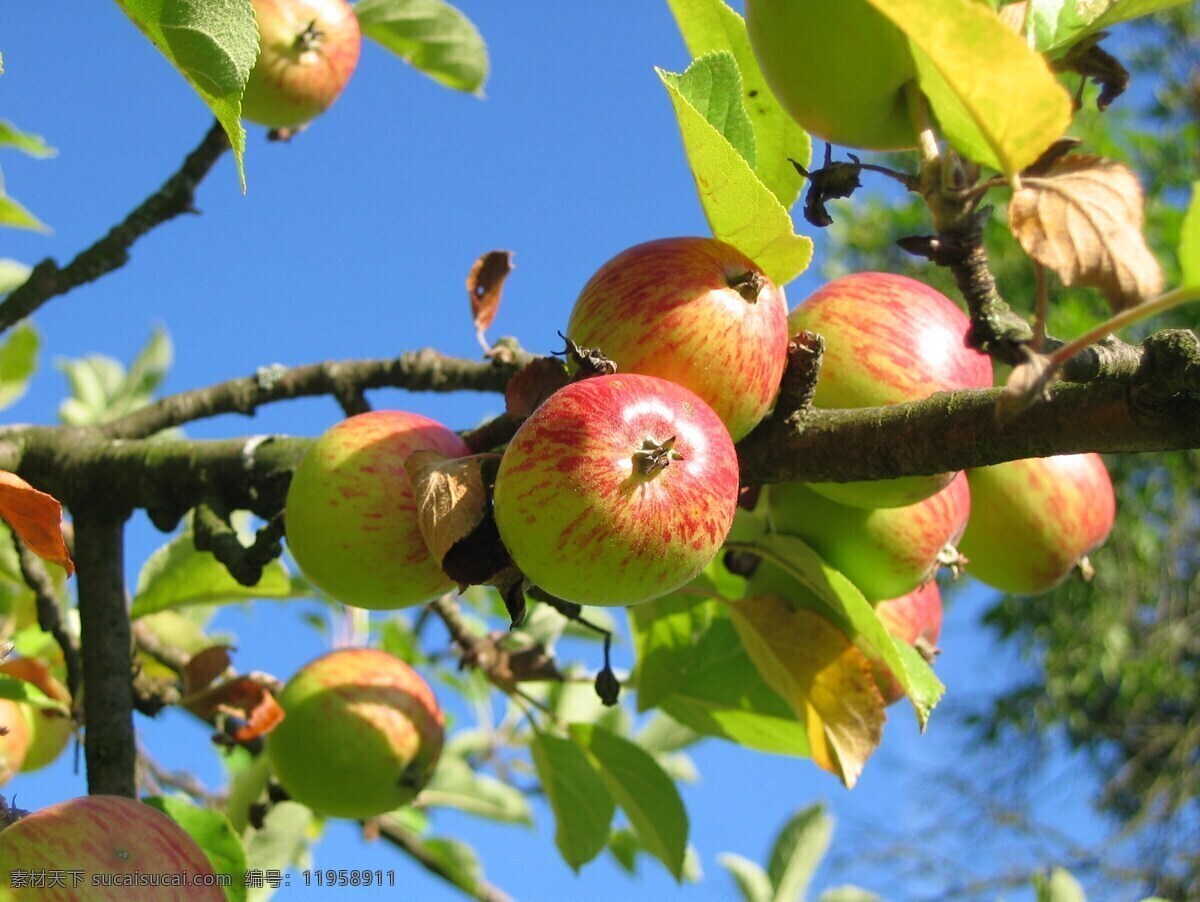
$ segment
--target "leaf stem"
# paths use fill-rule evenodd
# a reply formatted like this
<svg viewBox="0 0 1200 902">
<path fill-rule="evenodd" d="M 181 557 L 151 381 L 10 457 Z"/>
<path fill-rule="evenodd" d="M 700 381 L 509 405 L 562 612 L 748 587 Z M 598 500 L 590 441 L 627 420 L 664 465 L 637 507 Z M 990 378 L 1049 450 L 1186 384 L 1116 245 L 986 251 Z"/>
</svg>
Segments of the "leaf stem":
<svg viewBox="0 0 1200 902">
<path fill-rule="evenodd" d="M 1057 368 L 1063 365 L 1077 354 L 1110 334 L 1134 324 L 1188 303 L 1200 300 L 1200 286 L 1182 286 L 1165 293 L 1147 302 L 1124 310 L 1070 342 L 1057 349 L 1050 357 L 1052 365 Z"/>
</svg>

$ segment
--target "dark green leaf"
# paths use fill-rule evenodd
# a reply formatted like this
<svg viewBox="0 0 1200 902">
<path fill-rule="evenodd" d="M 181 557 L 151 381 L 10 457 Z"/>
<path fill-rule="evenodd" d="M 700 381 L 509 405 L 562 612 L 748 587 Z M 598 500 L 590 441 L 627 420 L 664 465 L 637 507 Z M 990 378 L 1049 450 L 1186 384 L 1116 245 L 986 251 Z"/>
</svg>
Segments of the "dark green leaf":
<svg viewBox="0 0 1200 902">
<path fill-rule="evenodd" d="M 359 0 L 355 7 L 364 35 L 376 41 L 435 80 L 453 89 L 481 94 L 488 74 L 488 56 L 485 43 L 473 23 L 457 9 L 442 0 Z"/>
<path fill-rule="evenodd" d="M 470 894 L 476 894 L 483 875 L 481 866 L 477 856 L 472 847 L 455 839 L 435 837 L 418 841 L 424 849 L 441 867 L 447 879 L 461 889 Z"/>
<path fill-rule="evenodd" d="M 565 861 L 576 870 L 599 854 L 607 843 L 610 825 L 615 812 L 615 802 L 606 784 L 581 747 L 570 740 L 545 733 L 536 733 L 531 742 L 531 750 L 538 775 L 556 818 L 556 844 Z"/>
<path fill-rule="evenodd" d="M 229 885 L 224 888 L 229 902 L 244 902 L 248 896 L 244 878 L 247 867 L 247 853 L 240 838 L 227 817 L 219 811 L 202 808 L 176 797 L 159 796 L 145 799 L 146 803 L 167 815 L 178 824 L 201 846 L 216 872 L 230 877 Z"/>
</svg>

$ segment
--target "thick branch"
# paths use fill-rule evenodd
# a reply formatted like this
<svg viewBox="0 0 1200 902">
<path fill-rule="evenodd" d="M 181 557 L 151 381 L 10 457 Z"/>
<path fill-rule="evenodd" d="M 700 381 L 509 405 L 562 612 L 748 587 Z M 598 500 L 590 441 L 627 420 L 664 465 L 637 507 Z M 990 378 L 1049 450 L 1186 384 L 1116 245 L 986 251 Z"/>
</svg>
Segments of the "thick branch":
<svg viewBox="0 0 1200 902">
<path fill-rule="evenodd" d="M 167 397 L 105 426 L 104 433 L 113 438 L 142 438 L 171 427 L 226 413 L 253 414 L 262 404 L 304 396 L 329 395 L 342 398 L 373 388 L 394 387 L 414 391 L 445 392 L 468 390 L 502 392 L 510 379 L 528 360 L 527 355 L 520 355 L 510 362 L 464 360 L 445 356 L 430 348 L 386 359 L 335 361 L 289 368 L 267 366 L 251 376 Z"/>
<path fill-rule="evenodd" d="M 87 507 L 73 511 L 76 537 L 76 558 L 83 655 L 85 750 L 89 793 L 136 797 L 136 747 L 133 716 L 131 633 L 126 604 L 123 564 L 123 542 L 124 514 Z"/>
<path fill-rule="evenodd" d="M 28 280 L 0 302 L 0 332 L 32 313 L 48 301 L 81 285 L 95 280 L 125 264 L 129 258 L 129 250 L 139 238 L 157 226 L 183 213 L 192 212 L 195 189 L 230 144 L 220 124 L 216 122 L 176 172 L 163 185 L 102 238 L 74 258 L 67 266 L 60 268 L 53 259 L 47 258 L 35 266 Z"/>
</svg>

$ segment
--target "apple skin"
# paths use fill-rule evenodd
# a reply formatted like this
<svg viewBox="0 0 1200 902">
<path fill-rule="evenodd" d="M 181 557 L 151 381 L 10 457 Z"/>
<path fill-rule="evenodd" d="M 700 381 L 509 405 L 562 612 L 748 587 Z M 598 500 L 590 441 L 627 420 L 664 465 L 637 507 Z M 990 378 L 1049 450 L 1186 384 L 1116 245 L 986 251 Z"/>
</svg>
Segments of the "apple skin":
<svg viewBox="0 0 1200 902">
<path fill-rule="evenodd" d="M 971 322 L 965 313 L 941 293 L 913 279 L 889 273 L 865 272 L 840 277 L 822 286 L 788 314 L 791 335 L 805 329 L 821 334 L 825 340 L 825 350 L 814 397 L 815 406 L 829 408 L 875 407 L 924 399 L 937 392 L 991 387 L 993 379 L 991 360 L 964 343 Z M 837 502 L 866 508 L 906 506 L 924 499 L 948 485 L 954 473 L 852 483 L 813 483 L 810 487 Z"/>
<path fill-rule="evenodd" d="M 433 692 L 423 678 L 405 662 L 381 650 L 357 648 L 333 651 L 307 664 L 291 678 L 278 698 L 286 718 L 267 735 L 266 748 L 273 770 L 284 788 L 293 799 L 326 816 L 361 819 L 377 816 L 409 803 L 431 777 L 444 743 L 444 718 Z"/>
<path fill-rule="evenodd" d="M 534 584 L 554 595 L 579 604 L 615 606 L 639 603 L 667 594 L 692 579 L 715 557 L 731 527 L 737 504 L 739 474 L 735 447 L 721 419 L 695 394 L 671 381 L 638 374 L 616 374 L 575 382 L 554 393 L 521 425 L 504 454 L 495 479 L 494 512 L 499 534 L 516 564 Z M 672 440 L 680 458 L 647 473 L 638 467 L 647 447 Z"/>
<path fill-rule="evenodd" d="M 4 785 L 22 768 L 30 746 L 31 739 L 28 721 L 24 715 L 19 704 L 7 699 L 0 699 L 0 726 L 6 730 L 0 737 L 0 785 Z"/>
<path fill-rule="evenodd" d="M 40 902 L 72 902 L 81 898 L 94 902 L 180 902 L 223 902 L 226 893 L 216 885 L 150 886 L 109 886 L 92 884 L 93 877 L 110 879 L 116 875 L 167 875 L 186 884 L 197 878 L 215 878 L 215 871 L 201 847 L 168 816 L 136 800 L 117 796 L 95 795 L 71 799 L 28 814 L 0 832 L 0 885 L 11 894 L 3 898 L 36 900 Z M 11 873 L 15 871 L 83 871 L 81 886 L 73 888 L 70 872 L 61 887 L 11 889 Z"/>
<path fill-rule="evenodd" d="M 916 645 L 919 639 L 930 653 L 936 648 L 942 624 L 943 607 L 940 590 L 936 582 L 931 581 L 902 597 L 881 601 L 874 608 L 890 634 L 899 640 L 910 645 Z M 874 677 L 887 705 L 893 704 L 906 696 L 903 689 L 889 668 L 876 660 L 873 664 Z"/>
<path fill-rule="evenodd" d="M 20 768 L 24 772 L 37 770 L 53 762 L 65 748 L 73 733 L 73 723 L 71 717 L 29 705 L 0 699 L 0 706 L 11 706 L 19 710 L 28 725 L 29 745 Z M 29 658 L 10 658 L 0 664 L 0 673 L 20 678 L 32 683 L 48 696 L 69 706 L 71 702 L 70 694 L 64 685 L 52 676 L 48 668 L 40 660 Z M 10 718 L 6 707 L 4 713 L 0 713 L 0 723 L 8 723 Z"/>
<path fill-rule="evenodd" d="M 356 68 L 361 48 L 361 34 L 358 20 L 351 6 L 344 0 L 252 0 L 260 37 L 260 54 L 248 80 L 242 100 L 242 114 L 245 119 L 273 128 L 289 128 L 307 123 L 326 110 L 339 96 Z"/>
<path fill-rule="evenodd" d="M 746 23 L 751 45 L 766 82 L 787 112 L 809 133 L 831 143 L 873 150 L 896 150 L 917 145 L 903 86 L 916 78 L 915 64 L 905 35 L 865 0 L 746 0 Z"/>
<path fill-rule="evenodd" d="M 584 348 L 597 348 L 616 363 L 619 372 L 634 372 L 670 380 L 695 392 L 721 417 L 735 442 L 746 435 L 766 415 L 778 392 L 787 357 L 787 308 L 784 294 L 743 252 L 714 238 L 680 237 L 652 241 L 630 247 L 604 264 L 585 285 L 574 306 L 567 329 L 568 337 Z"/>
<path fill-rule="evenodd" d="M 1115 519 L 1115 497 L 1112 483 L 1101 457 L 1093 453 L 1018 460 L 968 471 L 974 509 L 959 548 L 968 559 L 968 573 L 987 584 L 1012 594 L 1029 595 L 1047 592 L 1066 578 L 1082 557 L 1105 541 Z"/>
<path fill-rule="evenodd" d="M 346 604 L 376 610 L 395 609 L 427 601 L 454 586 L 430 553 L 421 534 L 414 495 L 404 462 L 416 450 L 432 450 L 456 457 L 472 453 L 459 436 L 440 423 L 417 414 L 400 411 L 374 411 L 349 417 L 328 430 L 314 442 L 294 473 L 284 508 L 288 546 L 303 574 L 327 594 Z"/>
<path fill-rule="evenodd" d="M 948 486 L 927 499 L 910 506 L 869 510 L 838 504 L 799 483 L 774 484 L 769 490 L 771 518 L 775 531 L 801 538 L 816 550 L 823 559 L 848 577 L 872 603 L 902 596 L 932 579 L 938 567 L 939 556 L 947 544 L 957 544 L 966 526 L 972 505 L 966 475 L 960 472 Z"/>
</svg>

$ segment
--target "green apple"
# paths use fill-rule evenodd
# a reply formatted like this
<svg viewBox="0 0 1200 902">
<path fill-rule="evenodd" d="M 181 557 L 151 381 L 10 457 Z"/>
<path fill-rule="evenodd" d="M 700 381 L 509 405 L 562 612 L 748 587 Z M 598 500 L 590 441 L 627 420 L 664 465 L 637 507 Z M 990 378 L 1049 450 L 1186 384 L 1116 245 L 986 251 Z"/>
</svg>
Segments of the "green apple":
<svg viewBox="0 0 1200 902">
<path fill-rule="evenodd" d="M 326 110 L 340 94 L 356 68 L 361 48 L 360 26 L 353 9 L 345 0 L 252 0 L 261 42 L 259 57 L 250 74 L 242 99 L 242 116 L 248 120 L 274 128 L 289 128 L 305 124 Z"/>
<path fill-rule="evenodd" d="M 1093 453 L 1018 460 L 968 471 L 973 510 L 959 548 L 968 559 L 967 572 L 983 582 L 1012 594 L 1031 595 L 1048 591 L 1064 580 L 1087 553 L 1105 542 L 1115 519 L 1115 497 L 1112 483 L 1101 457 Z"/>
<path fill-rule="evenodd" d="M 947 487 L 926 499 L 909 506 L 869 510 L 836 503 L 800 483 L 775 484 L 769 488 L 770 517 L 775 531 L 802 538 L 830 564 L 848 577 L 871 602 L 892 599 L 912 591 L 933 578 L 947 545 L 953 545 L 962 537 L 972 505 L 966 476 L 961 472 Z"/>
<path fill-rule="evenodd" d="M 380 815 L 410 803 L 433 774 L 444 740 L 444 718 L 431 688 L 415 670 L 399 658 L 377 649 L 338 649 L 307 664 L 290 679 L 278 699 L 286 717 L 266 737 L 266 751 L 279 782 L 293 799 L 326 816 L 362 819 Z"/>
<path fill-rule="evenodd" d="M 931 660 L 936 651 L 942 623 L 943 608 L 940 591 L 936 582 L 931 581 L 923 586 L 901 597 L 882 601 L 875 605 L 876 612 L 891 635 L 900 641 L 917 647 L 920 652 Z M 892 704 L 904 697 L 904 690 L 889 668 L 878 661 L 872 661 L 873 673 L 886 704 Z"/>
<path fill-rule="evenodd" d="M 27 704 L 0 699 L 0 706 L 14 706 L 28 724 L 29 745 L 19 769 L 24 772 L 36 770 L 46 766 L 55 760 L 65 748 L 73 734 L 73 722 L 70 715 L 51 709 L 37 708 Z M 34 685 L 47 696 L 70 706 L 71 699 L 66 687 L 54 677 L 44 663 L 34 658 L 9 658 L 0 664 L 0 673 L 20 678 Z M 12 718 L 6 710 L 0 717 L 0 722 L 9 722 Z"/>
<path fill-rule="evenodd" d="M 303 574 L 328 595 L 346 604 L 376 610 L 394 609 L 422 603 L 454 586 L 430 553 L 421 532 L 412 486 L 403 464 L 415 450 L 431 450 L 455 457 L 472 453 L 459 436 L 440 423 L 417 414 L 400 411 L 374 411 L 346 418 L 318 438 L 305 455 L 292 478 L 284 508 L 288 546 Z"/>
<path fill-rule="evenodd" d="M 699 397 L 680 385 L 652 376 L 621 373 L 574 382 L 554 393 L 520 426 L 501 459 L 494 486 L 494 513 L 499 534 L 517 566 L 538 587 L 568 601 L 591 605 L 630 605 L 662 596 L 687 583 L 715 557 L 731 528 L 737 506 L 739 474 L 735 447 L 720 417 Z"/>
<path fill-rule="evenodd" d="M 678 383 L 697 394 L 721 417 L 735 442 L 746 435 L 768 412 L 778 392 L 787 357 L 787 309 L 784 293 L 746 255 L 727 243 L 707 237 L 677 237 L 647 242 L 624 250 L 602 266 L 585 285 L 574 306 L 566 335 L 582 347 L 598 349 L 617 364 L 618 370 L 655 376 Z"/>
<path fill-rule="evenodd" d="M 809 133 L 831 143 L 872 150 L 894 150 L 914 147 L 917 139 L 909 117 L 905 86 L 916 79 L 916 70 L 909 44 L 902 32 L 865 0 L 746 0 L 746 23 L 753 51 L 768 85 L 786 111 Z"/>
</svg>

